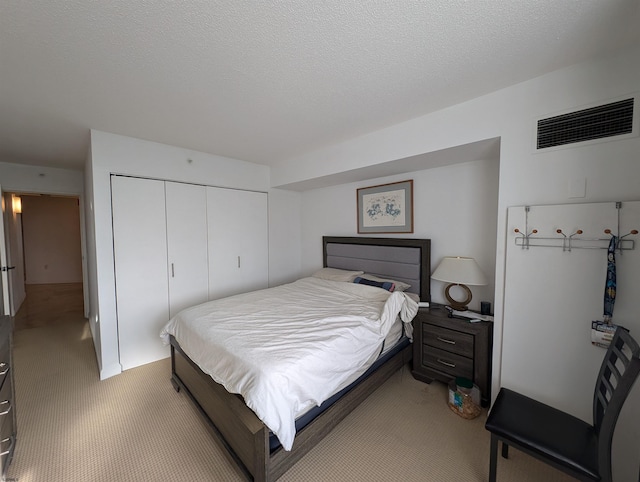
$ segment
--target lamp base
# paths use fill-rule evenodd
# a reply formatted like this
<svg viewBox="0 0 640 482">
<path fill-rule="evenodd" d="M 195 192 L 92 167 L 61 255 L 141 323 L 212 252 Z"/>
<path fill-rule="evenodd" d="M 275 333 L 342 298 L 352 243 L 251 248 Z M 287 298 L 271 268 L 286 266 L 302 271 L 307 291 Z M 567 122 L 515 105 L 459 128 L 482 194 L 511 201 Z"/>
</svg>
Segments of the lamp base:
<svg viewBox="0 0 640 482">
<path fill-rule="evenodd" d="M 472 295 L 471 291 L 467 285 L 461 284 L 452 283 L 446 286 L 445 292 L 445 296 L 449 303 L 452 308 L 457 311 L 464 311 L 468 310 L 468 305 L 472 299 Z M 463 289 L 466 293 L 466 299 L 462 301 L 459 301 L 452 298 L 450 294 L 450 289 L 454 286 L 458 286 Z"/>
</svg>

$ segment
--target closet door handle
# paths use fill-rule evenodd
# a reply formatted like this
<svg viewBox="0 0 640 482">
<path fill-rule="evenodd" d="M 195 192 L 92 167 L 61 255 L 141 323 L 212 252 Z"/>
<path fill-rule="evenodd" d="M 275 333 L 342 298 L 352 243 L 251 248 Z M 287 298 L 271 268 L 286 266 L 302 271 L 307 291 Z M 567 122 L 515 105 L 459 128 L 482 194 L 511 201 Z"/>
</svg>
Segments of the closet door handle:
<svg viewBox="0 0 640 482">
<path fill-rule="evenodd" d="M 237 258 L 238 266 L 239 269 L 241 266 L 241 260 L 239 255 Z"/>
<path fill-rule="evenodd" d="M 174 264 L 175 263 L 171 263 L 171 277 L 173 278 L 175 277 Z"/>
</svg>

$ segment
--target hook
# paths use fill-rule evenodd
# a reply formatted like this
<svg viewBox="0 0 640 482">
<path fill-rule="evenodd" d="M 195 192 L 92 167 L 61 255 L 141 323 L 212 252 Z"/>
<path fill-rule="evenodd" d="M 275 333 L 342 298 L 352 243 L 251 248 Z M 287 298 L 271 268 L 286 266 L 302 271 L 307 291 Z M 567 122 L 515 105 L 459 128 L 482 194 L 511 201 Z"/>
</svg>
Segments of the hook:
<svg viewBox="0 0 640 482">
<path fill-rule="evenodd" d="M 633 229 L 628 233 L 624 235 L 619 237 L 616 241 L 616 247 L 615 249 L 619 251 L 620 254 L 622 254 L 622 248 L 621 244 L 622 240 L 628 236 L 632 235 L 636 235 L 638 234 L 638 230 L 637 229 Z M 605 229 L 603 233 L 608 234 L 615 238 L 610 229 Z"/>
<path fill-rule="evenodd" d="M 537 229 L 533 229 L 529 234 L 522 233 L 518 228 L 514 228 L 514 232 L 519 235 L 522 236 L 523 240 L 522 249 L 529 249 L 529 238 L 532 234 L 536 234 L 538 231 Z"/>
<path fill-rule="evenodd" d="M 621 250 L 620 239 L 622 238 L 618 238 L 616 241 L 614 251 L 619 251 L 620 254 L 622 254 L 622 248 Z M 606 229 L 605 228 L 604 233 L 609 235 L 614 238 L 616 238 L 616 236 L 612 233 L 611 229 Z M 619 206 L 617 205 L 616 206 L 619 210 Z"/>
<path fill-rule="evenodd" d="M 563 236 L 563 245 L 562 243 L 563 252 L 567 250 L 566 241 L 567 243 L 567 236 L 563 233 L 561 229 L 557 229 L 556 232 L 557 233 Z M 568 251 L 572 251 L 571 250 L 569 245 Z"/>
<path fill-rule="evenodd" d="M 568 240 L 569 248 L 568 246 L 568 251 L 571 251 L 571 248 L 572 240 L 574 236 L 583 234 L 583 230 L 579 229 L 578 230 L 569 236 Z"/>
<path fill-rule="evenodd" d="M 619 250 L 620 254 L 622 254 L 622 246 L 621 244 L 624 238 L 631 235 L 636 235 L 638 234 L 638 230 L 637 229 L 633 229 L 628 233 L 624 235 L 619 237 L 617 243 L 617 247 Z"/>
<path fill-rule="evenodd" d="M 577 235 L 583 234 L 583 231 L 580 229 L 577 230 L 572 234 L 568 236 L 566 234 L 565 235 L 561 229 L 556 229 L 556 233 L 560 234 L 564 237 L 563 242 L 563 251 L 567 251 L 571 252 L 571 248 L 572 238 Z"/>
<path fill-rule="evenodd" d="M 636 235 L 638 234 L 638 230 L 634 229 L 627 233 L 627 234 L 620 237 L 619 239 L 622 239 L 630 235 Z"/>
</svg>

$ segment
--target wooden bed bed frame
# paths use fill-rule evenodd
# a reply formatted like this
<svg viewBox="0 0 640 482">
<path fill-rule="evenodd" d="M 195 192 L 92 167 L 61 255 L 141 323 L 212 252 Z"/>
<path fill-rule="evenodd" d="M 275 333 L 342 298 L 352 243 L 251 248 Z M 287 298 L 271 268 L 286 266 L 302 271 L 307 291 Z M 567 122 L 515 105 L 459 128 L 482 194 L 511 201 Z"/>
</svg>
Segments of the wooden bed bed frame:
<svg viewBox="0 0 640 482">
<path fill-rule="evenodd" d="M 195 363 L 184 353 L 175 339 L 171 337 L 172 384 L 177 391 L 183 390 L 192 400 L 216 436 L 247 477 L 256 481 L 275 481 L 308 452 L 343 419 L 395 372 L 412 359 L 412 346 L 408 345 L 364 379 L 297 433 L 291 451 L 285 451 L 281 446 L 271 451 L 269 441 L 270 431 L 245 404 L 241 396 L 229 393 L 209 376 L 203 373 Z M 430 241 L 423 239 L 405 239 L 383 238 L 323 237 L 324 263 L 327 267 L 327 244 L 334 243 L 363 245 L 411 247 L 420 249 L 420 299 L 429 301 Z"/>
</svg>

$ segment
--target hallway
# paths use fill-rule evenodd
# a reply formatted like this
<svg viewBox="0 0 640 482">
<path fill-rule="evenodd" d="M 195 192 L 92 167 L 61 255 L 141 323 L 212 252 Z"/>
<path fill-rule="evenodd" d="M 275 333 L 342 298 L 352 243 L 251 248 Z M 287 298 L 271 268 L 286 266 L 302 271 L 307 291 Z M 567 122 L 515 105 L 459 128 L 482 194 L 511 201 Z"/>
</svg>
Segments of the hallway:
<svg viewBox="0 0 640 482">
<path fill-rule="evenodd" d="M 58 324 L 68 322 L 72 320 L 84 321 L 82 283 L 58 283 L 54 284 L 34 284 L 26 285 L 26 298 L 15 316 L 15 330 L 19 330 Z"/>
</svg>

